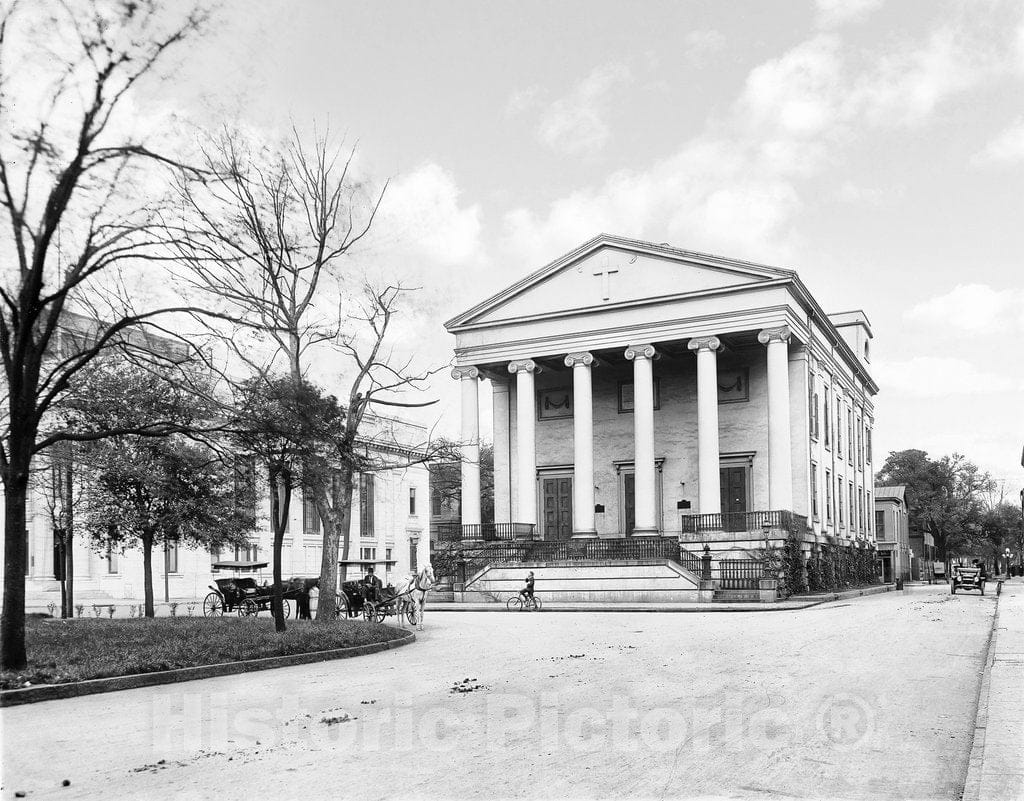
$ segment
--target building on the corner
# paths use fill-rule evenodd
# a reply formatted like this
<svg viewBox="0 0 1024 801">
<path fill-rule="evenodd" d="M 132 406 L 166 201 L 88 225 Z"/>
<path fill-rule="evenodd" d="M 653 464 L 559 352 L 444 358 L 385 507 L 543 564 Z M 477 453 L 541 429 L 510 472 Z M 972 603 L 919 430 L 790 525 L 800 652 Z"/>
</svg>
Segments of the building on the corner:
<svg viewBox="0 0 1024 801">
<path fill-rule="evenodd" d="M 872 330 L 863 311 L 827 314 L 794 271 L 601 234 L 449 321 L 445 328 L 455 336 L 455 377 L 461 384 L 464 453 L 461 515 L 464 533 L 480 523 L 478 458 L 480 381 L 489 382 L 493 401 L 495 526 L 490 536 L 556 541 L 674 538 L 697 551 L 706 544 L 716 554 L 777 544 L 795 530 L 808 554 L 818 545 L 873 545 L 872 442 L 877 386 L 870 374 Z"/>
<path fill-rule="evenodd" d="M 874 506 L 876 545 L 881 563 L 881 575 L 884 582 L 891 583 L 897 579 L 908 580 L 912 577 L 912 564 L 914 553 L 911 548 L 909 517 L 906 499 L 906 488 L 903 484 L 895 486 L 876 486 L 874 490 L 875 495 Z M 920 578 L 920 566 L 918 568 L 916 578 Z"/>
</svg>

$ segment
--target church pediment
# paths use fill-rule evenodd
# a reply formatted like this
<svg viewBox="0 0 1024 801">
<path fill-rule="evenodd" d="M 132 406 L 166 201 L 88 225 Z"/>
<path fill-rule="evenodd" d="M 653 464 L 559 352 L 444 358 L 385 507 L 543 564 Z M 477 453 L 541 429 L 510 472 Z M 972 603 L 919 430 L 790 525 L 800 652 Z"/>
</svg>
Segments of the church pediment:
<svg viewBox="0 0 1024 801">
<path fill-rule="evenodd" d="M 669 298 L 790 277 L 789 271 L 682 251 L 673 248 L 601 236 L 449 322 L 448 328 L 604 308 L 613 308 L 658 298 Z"/>
</svg>

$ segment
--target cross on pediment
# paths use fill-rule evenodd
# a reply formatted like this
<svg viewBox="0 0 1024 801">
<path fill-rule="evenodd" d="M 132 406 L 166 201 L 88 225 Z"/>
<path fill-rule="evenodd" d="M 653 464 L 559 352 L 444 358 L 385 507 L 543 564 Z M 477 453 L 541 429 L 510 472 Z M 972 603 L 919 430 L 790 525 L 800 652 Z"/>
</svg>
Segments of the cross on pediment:
<svg viewBox="0 0 1024 801">
<path fill-rule="evenodd" d="M 611 276 L 619 272 L 618 268 L 611 267 L 609 255 L 605 255 L 601 266 L 593 272 L 594 277 L 603 277 L 602 286 L 602 300 L 606 301 L 610 299 L 611 289 Z"/>
</svg>

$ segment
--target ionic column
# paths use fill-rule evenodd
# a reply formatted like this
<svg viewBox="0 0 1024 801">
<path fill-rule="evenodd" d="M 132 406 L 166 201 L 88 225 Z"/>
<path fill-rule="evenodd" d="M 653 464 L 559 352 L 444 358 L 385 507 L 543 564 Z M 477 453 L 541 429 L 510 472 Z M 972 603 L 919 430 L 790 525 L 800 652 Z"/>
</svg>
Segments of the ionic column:
<svg viewBox="0 0 1024 801">
<path fill-rule="evenodd" d="M 566 367 L 573 367 L 573 420 L 574 442 L 573 517 L 573 538 L 596 537 L 594 505 L 594 458 L 593 435 L 592 385 L 591 368 L 595 358 L 589 352 L 569 353 L 565 358 Z"/>
<path fill-rule="evenodd" d="M 625 358 L 634 362 L 634 423 L 635 457 L 634 462 L 635 512 L 634 535 L 656 534 L 658 530 L 657 522 L 654 447 L 654 390 L 652 361 L 656 355 L 656 349 L 650 344 L 629 345 L 625 352 Z"/>
<path fill-rule="evenodd" d="M 791 333 L 787 325 L 760 331 L 758 341 L 767 346 L 768 425 L 769 431 L 768 453 L 769 459 L 769 506 L 771 510 L 792 510 L 793 501 L 792 486 L 789 374 L 788 343 Z"/>
<path fill-rule="evenodd" d="M 690 339 L 688 349 L 697 353 L 697 405 L 698 427 L 698 510 L 700 514 L 717 514 L 721 512 L 720 464 L 717 369 L 717 351 L 722 343 L 716 336 Z"/>
<path fill-rule="evenodd" d="M 534 374 L 538 369 L 536 363 L 530 359 L 509 362 L 508 371 L 516 376 L 516 411 L 517 429 L 516 433 L 518 484 L 517 502 L 514 522 L 537 524 L 536 452 L 535 439 L 535 405 Z"/>
<path fill-rule="evenodd" d="M 480 457 L 479 434 L 478 388 L 479 370 L 474 366 L 456 367 L 452 370 L 452 377 L 461 382 L 461 522 L 463 526 L 479 526 L 481 522 L 480 499 Z"/>
</svg>

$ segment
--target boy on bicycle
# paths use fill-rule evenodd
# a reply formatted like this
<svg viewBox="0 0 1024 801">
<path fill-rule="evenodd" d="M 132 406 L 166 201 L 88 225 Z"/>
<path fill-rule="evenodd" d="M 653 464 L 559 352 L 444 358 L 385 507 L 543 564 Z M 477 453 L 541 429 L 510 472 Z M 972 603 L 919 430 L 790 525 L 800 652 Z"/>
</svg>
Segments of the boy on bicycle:
<svg viewBox="0 0 1024 801">
<path fill-rule="evenodd" d="M 525 601 L 528 600 L 532 603 L 534 599 L 534 586 L 535 580 L 533 571 L 530 571 L 525 580 L 525 587 L 520 591 L 520 595 Z"/>
</svg>

